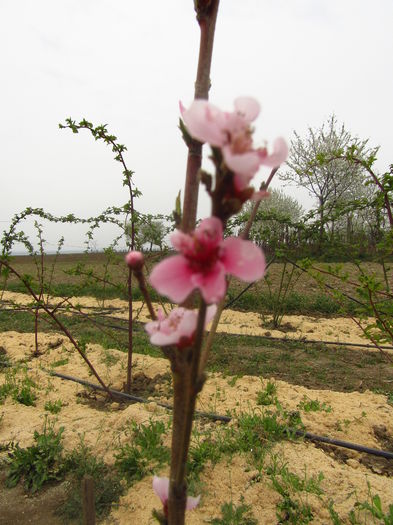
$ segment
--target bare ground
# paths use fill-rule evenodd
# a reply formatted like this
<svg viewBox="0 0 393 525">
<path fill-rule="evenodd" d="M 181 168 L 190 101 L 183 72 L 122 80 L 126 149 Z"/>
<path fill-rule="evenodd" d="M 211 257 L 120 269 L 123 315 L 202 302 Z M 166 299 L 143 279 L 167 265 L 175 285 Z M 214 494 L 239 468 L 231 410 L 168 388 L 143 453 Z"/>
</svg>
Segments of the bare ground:
<svg viewBox="0 0 393 525">
<path fill-rule="evenodd" d="M 131 421 L 146 423 L 152 418 L 169 421 L 170 413 L 156 404 L 157 400 L 170 401 L 169 367 L 165 359 L 136 355 L 134 361 L 135 394 L 150 398 L 151 403 L 126 405 L 107 401 L 102 397 L 88 394 L 81 385 L 49 376 L 42 368 L 49 369 L 63 360 L 65 364 L 55 367 L 55 371 L 86 379 L 92 380 L 84 364 L 63 335 L 39 333 L 42 356 L 31 360 L 35 335 L 15 332 L 0 333 L 0 344 L 12 362 L 27 361 L 30 377 L 39 385 L 37 406 L 27 407 L 8 398 L 0 408 L 0 446 L 15 441 L 23 447 L 32 444 L 34 430 L 42 431 L 45 402 L 62 398 L 63 408 L 56 418 L 55 427 L 65 426 L 64 445 L 69 451 L 77 446 L 82 436 L 95 452 L 109 464 L 113 463 L 115 446 L 127 440 L 127 429 Z M 337 511 L 344 523 L 349 523 L 348 514 L 356 501 L 370 500 L 370 493 L 379 493 L 386 509 L 393 499 L 393 483 L 391 463 L 350 451 L 319 446 L 304 441 L 286 441 L 275 446 L 267 463 L 274 457 L 287 464 L 289 469 L 301 477 L 306 473 L 308 477 L 323 473 L 321 497 L 303 492 L 302 497 L 312 507 L 313 524 L 329 524 L 328 501 L 333 500 Z M 393 407 L 387 403 L 386 397 L 368 391 L 347 393 L 306 388 L 275 380 L 279 402 L 287 411 L 297 411 L 303 400 L 317 400 L 330 410 L 313 412 L 301 411 L 302 421 L 309 432 L 393 451 Z M 260 478 L 247 455 L 235 455 L 205 469 L 202 478 L 203 491 L 200 507 L 186 517 L 190 525 L 206 523 L 219 515 L 220 506 L 225 502 L 239 503 L 241 495 L 251 507 L 260 524 L 277 523 L 276 506 L 280 498 L 264 470 Z M 210 375 L 198 402 L 198 409 L 223 414 L 260 410 L 256 405 L 257 394 L 266 386 L 269 377 L 245 376 L 239 379 L 215 373 Z M 152 523 L 151 510 L 159 507 L 159 502 L 152 492 L 150 478 L 146 478 L 128 490 L 106 520 L 105 524 Z M 19 488 L 8 493 L 4 488 L 0 503 L 0 514 L 6 523 L 57 523 L 55 518 L 47 519 L 53 508 L 46 501 L 48 492 L 44 492 L 41 515 L 34 515 L 31 506 L 37 499 L 25 498 Z M 340 319 L 340 324 L 330 324 L 333 320 L 290 319 L 291 323 L 299 323 L 296 334 L 306 337 L 337 340 L 361 337 L 349 320 Z M 121 390 L 125 376 L 126 355 L 116 350 L 109 351 L 113 358 L 108 365 L 108 351 L 97 345 L 88 345 L 88 354 L 104 379 L 114 388 Z M 222 321 L 221 330 L 230 329 L 232 333 L 245 333 L 252 328 L 253 313 L 240 316 L 237 311 L 232 318 Z M 80 303 L 87 307 L 91 299 L 78 298 Z M 167 475 L 166 470 L 156 474 Z M 218 424 L 208 423 L 209 428 Z"/>
</svg>

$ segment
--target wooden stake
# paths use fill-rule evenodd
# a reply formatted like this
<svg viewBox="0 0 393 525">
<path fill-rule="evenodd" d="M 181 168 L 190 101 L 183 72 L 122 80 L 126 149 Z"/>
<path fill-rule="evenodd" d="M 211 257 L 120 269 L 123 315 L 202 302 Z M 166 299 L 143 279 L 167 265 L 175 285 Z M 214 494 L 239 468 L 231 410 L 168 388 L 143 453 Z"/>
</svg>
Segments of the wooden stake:
<svg viewBox="0 0 393 525">
<path fill-rule="evenodd" d="M 82 496 L 83 518 L 83 525 L 95 525 L 96 521 L 95 516 L 95 509 L 94 486 L 94 481 L 91 476 L 85 475 L 81 483 Z"/>
</svg>

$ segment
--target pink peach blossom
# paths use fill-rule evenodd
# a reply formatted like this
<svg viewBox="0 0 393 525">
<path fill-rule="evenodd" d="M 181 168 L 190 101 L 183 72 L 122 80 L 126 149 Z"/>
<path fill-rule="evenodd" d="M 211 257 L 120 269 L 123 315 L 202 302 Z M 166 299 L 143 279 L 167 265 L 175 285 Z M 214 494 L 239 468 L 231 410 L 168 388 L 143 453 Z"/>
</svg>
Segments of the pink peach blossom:
<svg viewBox="0 0 393 525">
<path fill-rule="evenodd" d="M 165 477 L 160 477 L 154 476 L 153 481 L 153 489 L 156 494 L 160 499 L 163 505 L 164 509 L 164 513 L 167 518 L 168 514 L 168 510 L 169 488 L 169 479 Z M 198 506 L 200 500 L 200 496 L 196 497 L 192 497 L 188 496 L 186 504 L 186 510 L 192 510 Z"/>
<path fill-rule="evenodd" d="M 269 155 L 266 147 L 258 148 L 253 147 L 251 123 L 255 120 L 260 111 L 259 103 L 251 97 L 240 97 L 234 100 L 235 111 L 231 113 L 221 111 L 206 100 L 196 99 L 187 110 L 180 104 L 181 114 L 188 131 L 192 137 L 202 142 L 207 142 L 212 146 L 221 148 L 224 160 L 229 169 L 236 174 L 235 183 L 238 190 L 244 189 L 261 165 L 277 167 L 287 159 L 288 149 L 283 138 L 276 139 L 273 153 Z"/>
<path fill-rule="evenodd" d="M 181 253 L 167 258 L 155 266 L 150 276 L 150 283 L 160 293 L 179 303 L 183 302 L 194 289 L 199 289 L 203 298 L 208 304 L 216 303 L 225 296 L 227 285 L 225 275 L 231 274 L 246 282 L 252 282 L 259 279 L 263 276 L 265 268 L 265 259 L 262 251 L 256 246 L 252 242 L 233 237 L 223 239 L 222 223 L 218 218 L 212 217 L 203 220 L 199 226 L 191 235 L 178 231 L 172 234 L 171 241 L 174 248 Z"/>
<path fill-rule="evenodd" d="M 258 155 L 260 163 L 268 167 L 274 168 L 280 166 L 286 159 L 288 155 L 288 148 L 286 143 L 283 138 L 278 138 L 274 141 L 273 148 L 273 152 L 269 155 L 266 148 L 260 148 L 258 151 Z M 249 174 L 234 170 L 235 172 L 234 183 L 236 190 L 241 191 L 248 187 L 254 175 L 251 171 Z"/>
<path fill-rule="evenodd" d="M 157 313 L 158 320 L 149 322 L 145 325 L 145 329 L 149 335 L 151 343 L 158 346 L 166 346 L 175 345 L 182 349 L 192 344 L 197 326 L 198 312 L 195 310 L 190 310 L 180 307 L 172 310 L 167 318 L 161 309 Z M 206 315 L 205 326 L 211 321 L 214 316 L 217 309 L 215 305 L 208 307 Z"/>
</svg>

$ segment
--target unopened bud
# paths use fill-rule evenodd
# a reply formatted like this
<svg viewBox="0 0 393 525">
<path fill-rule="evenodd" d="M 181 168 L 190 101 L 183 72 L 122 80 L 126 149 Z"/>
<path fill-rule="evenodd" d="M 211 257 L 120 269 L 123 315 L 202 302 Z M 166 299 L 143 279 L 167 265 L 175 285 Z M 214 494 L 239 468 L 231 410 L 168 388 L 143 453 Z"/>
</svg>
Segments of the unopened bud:
<svg viewBox="0 0 393 525">
<path fill-rule="evenodd" d="M 129 268 L 136 272 L 141 271 L 144 265 L 144 257 L 142 253 L 138 251 L 131 251 L 126 255 L 125 259 L 127 264 Z"/>
</svg>

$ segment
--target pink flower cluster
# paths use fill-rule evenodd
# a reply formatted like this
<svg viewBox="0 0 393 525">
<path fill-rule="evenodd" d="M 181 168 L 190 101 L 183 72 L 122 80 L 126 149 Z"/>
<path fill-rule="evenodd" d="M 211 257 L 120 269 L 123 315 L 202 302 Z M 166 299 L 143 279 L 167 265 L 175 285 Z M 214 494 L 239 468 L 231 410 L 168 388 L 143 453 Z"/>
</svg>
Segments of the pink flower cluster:
<svg viewBox="0 0 393 525">
<path fill-rule="evenodd" d="M 269 154 L 266 147 L 254 148 L 252 137 L 253 130 L 250 124 L 258 117 L 260 110 L 259 103 L 251 97 L 239 97 L 234 102 L 235 112 L 223 112 L 205 100 L 195 100 L 187 110 L 180 104 L 181 114 L 188 131 L 192 137 L 202 142 L 206 142 L 213 146 L 221 149 L 225 164 L 235 174 L 234 183 L 236 190 L 241 191 L 248 187 L 251 180 L 262 165 L 274 168 L 279 166 L 286 160 L 288 153 L 287 144 L 283 138 L 277 138 L 274 143 L 273 153 Z"/>
<path fill-rule="evenodd" d="M 223 239 L 222 223 L 218 218 L 212 217 L 203 220 L 197 229 L 190 235 L 177 230 L 171 237 L 172 246 L 181 254 L 169 257 L 155 266 L 150 276 L 150 283 L 158 292 L 169 297 L 173 302 L 182 303 L 194 289 L 199 289 L 204 300 L 209 304 L 218 302 L 225 296 L 227 284 L 225 274 L 231 274 L 246 282 L 252 282 L 259 279 L 263 276 L 265 268 L 265 259 L 262 251 L 256 246 L 252 242 L 233 237 Z"/>
<path fill-rule="evenodd" d="M 196 331 L 198 314 L 196 310 L 190 310 L 180 307 L 172 310 L 167 318 L 161 309 L 157 314 L 158 320 L 146 323 L 145 328 L 150 337 L 150 342 L 155 345 L 160 346 L 166 346 L 175 345 L 180 349 L 188 347 L 192 345 Z M 211 305 L 207 310 L 205 325 L 207 325 L 213 318 L 217 309 L 215 305 Z"/>
<path fill-rule="evenodd" d="M 178 230 L 171 235 L 171 242 L 177 253 L 156 265 L 150 275 L 150 283 L 159 293 L 168 296 L 173 302 L 182 303 L 194 290 L 198 289 L 205 302 L 211 305 L 207 310 L 205 325 L 214 317 L 217 308 L 214 304 L 225 298 L 228 274 L 247 282 L 252 282 L 261 278 L 265 271 L 265 259 L 262 251 L 251 242 L 237 237 L 223 238 L 223 222 L 215 216 L 203 220 L 194 232 L 188 234 Z M 275 168 L 287 159 L 288 150 L 282 137 L 275 140 L 273 151 L 270 155 L 266 147 L 254 148 L 252 137 L 253 131 L 251 124 L 259 114 L 260 108 L 258 102 L 251 98 L 243 97 L 235 100 L 233 112 L 224 112 L 204 100 L 195 100 L 187 110 L 181 105 L 182 116 L 188 131 L 193 138 L 220 149 L 223 161 L 228 170 L 222 170 L 224 183 L 212 196 L 214 213 L 224 220 L 237 209 L 231 207 L 228 215 L 214 208 L 216 195 L 241 202 L 239 206 L 249 198 L 254 190 L 248 186 L 261 165 Z M 179 307 L 172 310 L 167 317 L 159 310 L 158 319 L 145 324 L 152 343 L 162 347 L 173 346 L 183 349 L 193 344 L 197 327 L 198 315 L 196 311 Z M 163 504 L 164 514 L 168 516 L 169 478 L 153 478 L 153 488 Z M 136 252 L 127 256 L 127 264 L 142 275 L 143 256 Z M 198 505 L 200 497 L 187 497 L 186 509 L 193 509 Z M 257 197 L 262 198 L 267 192 L 258 192 Z"/>
</svg>

